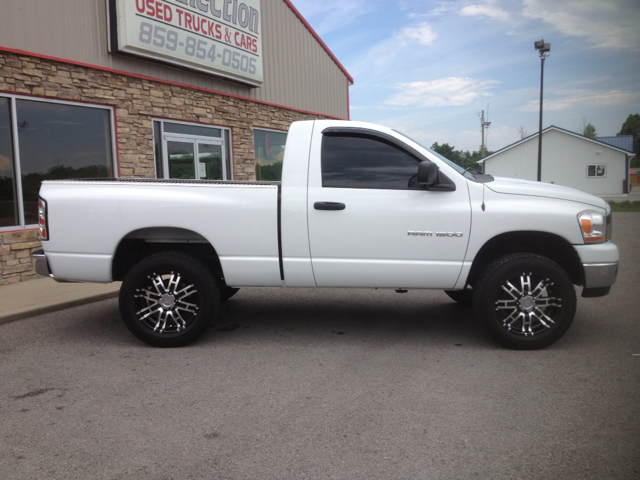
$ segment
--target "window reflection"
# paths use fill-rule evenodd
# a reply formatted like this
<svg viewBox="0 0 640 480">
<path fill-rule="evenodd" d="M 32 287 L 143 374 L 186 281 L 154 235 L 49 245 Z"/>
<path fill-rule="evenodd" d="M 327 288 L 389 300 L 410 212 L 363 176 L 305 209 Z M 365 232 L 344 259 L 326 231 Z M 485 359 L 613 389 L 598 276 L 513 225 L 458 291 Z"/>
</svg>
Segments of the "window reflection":
<svg viewBox="0 0 640 480">
<path fill-rule="evenodd" d="M 219 138 L 221 137 L 221 129 L 213 128 L 209 127 L 185 124 L 178 123 L 174 123 L 166 122 L 164 125 L 164 133 L 173 133 L 190 135 L 199 136 Z"/>
<path fill-rule="evenodd" d="M 111 148 L 111 131 L 109 111 L 103 109 L 25 100 L 17 100 L 18 139 L 20 147 L 20 162 L 23 198 L 26 224 L 37 224 L 37 213 L 38 191 L 43 180 L 54 179 L 108 177 L 114 176 Z"/>
<path fill-rule="evenodd" d="M 177 179 L 195 179 L 194 158 L 194 145 L 190 142 L 185 142 L 167 141 L 167 149 L 169 161 L 169 177 Z"/>
<path fill-rule="evenodd" d="M 199 169 L 199 179 L 218 180 L 223 180 L 222 157 L 222 146 L 203 143 L 198 142 L 198 147 Z"/>
<path fill-rule="evenodd" d="M 269 181 L 280 181 L 282 176 L 282 169 L 284 153 L 287 135 L 285 132 L 280 132 L 258 129 L 254 129 L 254 144 L 256 163 L 256 180 Z"/>
<path fill-rule="evenodd" d="M 10 108 L 10 100 L 7 98 L 0 98 L 0 227 L 9 227 L 19 225 L 18 212 L 18 207 L 16 199 L 16 192 L 13 149 Z"/>
</svg>

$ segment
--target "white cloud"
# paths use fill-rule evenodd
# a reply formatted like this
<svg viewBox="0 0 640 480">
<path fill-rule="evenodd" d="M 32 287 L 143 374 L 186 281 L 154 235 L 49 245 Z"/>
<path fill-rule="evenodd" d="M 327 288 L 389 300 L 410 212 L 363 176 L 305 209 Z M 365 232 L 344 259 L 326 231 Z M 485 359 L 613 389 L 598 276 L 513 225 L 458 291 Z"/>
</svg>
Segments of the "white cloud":
<svg viewBox="0 0 640 480">
<path fill-rule="evenodd" d="M 482 4 L 474 4 L 466 6 L 460 11 L 460 14 L 466 16 L 485 16 L 495 20 L 506 22 L 513 22 L 512 18 L 510 14 L 496 5 L 494 1 L 490 0 Z"/>
<path fill-rule="evenodd" d="M 421 14 L 421 16 L 430 17 L 434 17 L 441 16 L 450 12 L 457 8 L 456 2 L 439 2 L 436 7 L 425 14 Z"/>
<path fill-rule="evenodd" d="M 609 75 L 605 76 L 594 76 L 582 78 L 575 79 L 574 82 L 576 84 L 592 84 L 605 82 L 610 80 L 613 78 Z"/>
<path fill-rule="evenodd" d="M 492 96 L 488 89 L 499 82 L 491 80 L 479 80 L 470 78 L 454 77 L 449 77 L 430 81 L 422 81 L 396 84 L 396 88 L 401 91 L 385 101 L 385 105 L 400 106 L 410 106 L 431 107 L 468 105 L 481 98 Z"/>
<path fill-rule="evenodd" d="M 424 22 L 416 27 L 406 27 L 401 30 L 399 34 L 395 35 L 395 40 L 399 45 L 405 46 L 408 44 L 413 43 L 413 40 L 417 40 L 421 45 L 431 45 L 438 35 L 433 30 L 431 26 Z"/>
<path fill-rule="evenodd" d="M 640 24 L 640 3 L 636 0 L 528 0 L 523 0 L 524 9 L 522 13 L 526 18 L 543 20 L 565 35 L 584 38 L 587 45 L 600 48 L 631 49 L 635 50 L 640 49 L 640 36 L 637 29 Z"/>
<path fill-rule="evenodd" d="M 404 57 L 400 52 L 410 47 L 431 46 L 437 37 L 436 33 L 428 23 L 424 22 L 417 25 L 405 27 L 383 40 L 371 46 L 364 54 L 360 55 L 357 62 L 351 70 L 355 78 L 361 75 L 367 75 L 371 76 L 373 72 L 392 72 L 395 64 Z"/>
<path fill-rule="evenodd" d="M 544 111 L 558 111 L 568 109 L 580 104 L 588 102 L 589 106 L 606 107 L 630 104 L 640 101 L 640 92 L 633 92 L 617 90 L 605 91 L 581 90 L 573 90 L 566 93 L 561 92 L 551 99 L 544 99 L 543 104 Z M 534 112 L 539 111 L 539 99 L 529 101 L 522 109 L 523 111 Z"/>
</svg>

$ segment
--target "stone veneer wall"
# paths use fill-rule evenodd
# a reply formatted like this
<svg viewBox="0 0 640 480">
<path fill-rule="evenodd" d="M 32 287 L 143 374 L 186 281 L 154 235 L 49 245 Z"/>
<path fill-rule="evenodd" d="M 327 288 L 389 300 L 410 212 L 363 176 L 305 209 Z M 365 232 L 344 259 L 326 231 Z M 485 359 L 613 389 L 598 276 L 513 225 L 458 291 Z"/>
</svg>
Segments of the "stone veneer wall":
<svg viewBox="0 0 640 480">
<path fill-rule="evenodd" d="M 30 255 L 32 252 L 41 248 L 41 244 L 39 240 L 39 234 L 37 230 L 20 230 L 22 231 L 4 232 L 0 232 L 0 266 L 2 274 L 0 278 L 0 286 L 19 282 L 39 277 L 35 272 Z"/>
<path fill-rule="evenodd" d="M 153 147 L 152 117 L 214 125 L 231 128 L 234 178 L 238 180 L 255 180 L 255 164 L 253 142 L 253 126 L 286 130 L 293 121 L 328 117 L 305 113 L 202 90 L 51 60 L 0 51 L 0 92 L 33 95 L 46 98 L 93 103 L 112 106 L 115 112 L 116 134 L 120 177 L 155 178 L 155 163 Z M 0 286 L 37 277 L 28 254 L 39 247 L 37 229 L 11 232 L 0 232 Z"/>
</svg>

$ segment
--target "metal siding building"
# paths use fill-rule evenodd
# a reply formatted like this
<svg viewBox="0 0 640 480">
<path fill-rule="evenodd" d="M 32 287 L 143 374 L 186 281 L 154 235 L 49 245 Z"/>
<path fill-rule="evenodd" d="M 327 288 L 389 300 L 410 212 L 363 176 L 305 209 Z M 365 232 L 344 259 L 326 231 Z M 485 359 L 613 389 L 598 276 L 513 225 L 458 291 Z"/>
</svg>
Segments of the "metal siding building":
<svg viewBox="0 0 640 480">
<path fill-rule="evenodd" d="M 104 177 L 183 178 L 218 180 L 279 180 L 287 132 L 292 121 L 329 118 L 349 119 L 349 87 L 354 81 L 289 0 L 0 0 L 0 286 L 36 277 L 29 254 L 40 246 L 37 227 L 38 189 L 43 180 L 61 178 Z"/>
<path fill-rule="evenodd" d="M 265 78 L 262 87 L 253 88 L 222 79 L 127 56 L 110 54 L 108 50 L 107 17 L 106 3 L 101 0 L 57 0 L 51 3 L 38 0 L 22 0 L 18 2 L 2 0 L 2 14 L 0 18 L 0 48 L 8 48 L 125 72 L 235 95 L 305 111 L 341 118 L 349 118 L 348 87 L 353 80 L 290 2 L 286 0 L 262 0 L 261 20 L 265 69 Z"/>
<path fill-rule="evenodd" d="M 613 195 L 626 193 L 629 180 L 628 163 L 630 152 L 606 143 L 552 126 L 542 131 L 542 159 L 541 178 L 543 182 L 563 185 L 597 195 Z M 504 148 L 480 160 L 483 165 L 484 172 L 496 176 L 509 177 L 537 181 L 538 134 L 537 133 L 514 144 Z"/>
</svg>

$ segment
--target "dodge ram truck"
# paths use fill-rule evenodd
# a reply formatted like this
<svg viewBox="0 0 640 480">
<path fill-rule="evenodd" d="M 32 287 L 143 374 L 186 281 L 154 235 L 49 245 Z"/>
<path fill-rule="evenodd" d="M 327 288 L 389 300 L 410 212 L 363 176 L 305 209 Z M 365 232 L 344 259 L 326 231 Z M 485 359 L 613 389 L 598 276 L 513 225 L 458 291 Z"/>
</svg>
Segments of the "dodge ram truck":
<svg viewBox="0 0 640 480">
<path fill-rule="evenodd" d="M 287 137 L 281 182 L 254 182 L 124 178 L 44 181 L 40 189 L 39 222 L 43 250 L 34 254 L 37 272 L 60 281 L 101 282 L 123 281 L 119 296 L 119 310 L 128 329 L 142 341 L 157 347 L 179 347 L 197 339 L 215 317 L 220 303 L 244 287 L 336 287 L 444 290 L 454 301 L 474 307 L 475 314 L 495 340 L 512 349 L 538 349 L 554 343 L 568 330 L 576 311 L 576 286 L 582 287 L 582 298 L 607 295 L 618 274 L 619 249 L 611 242 L 612 218 L 609 205 L 598 197 L 557 185 L 503 178 L 466 170 L 392 129 L 360 122 L 329 120 L 293 122 Z"/>
</svg>

